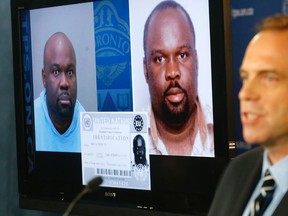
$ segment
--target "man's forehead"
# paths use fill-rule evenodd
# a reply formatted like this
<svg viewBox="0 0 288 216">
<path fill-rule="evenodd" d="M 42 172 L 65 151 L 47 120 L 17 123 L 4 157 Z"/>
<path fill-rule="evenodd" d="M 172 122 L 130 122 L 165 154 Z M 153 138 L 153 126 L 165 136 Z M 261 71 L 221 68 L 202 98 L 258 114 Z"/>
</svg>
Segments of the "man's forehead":
<svg viewBox="0 0 288 216">
<path fill-rule="evenodd" d="M 261 32 L 254 36 L 254 37 L 249 44 L 247 48 L 242 62 L 240 71 L 245 72 L 252 71 L 256 72 L 257 71 L 283 71 L 281 72 L 288 71 L 288 51 L 287 53 L 288 47 L 288 38 L 285 38 L 288 36 L 288 32 L 282 35 L 282 37 L 278 34 L 279 32 L 270 31 L 266 31 Z"/>
<path fill-rule="evenodd" d="M 155 34 L 161 32 L 164 34 L 163 30 L 172 31 L 174 31 L 173 30 L 179 34 L 188 34 L 192 36 L 193 39 L 192 27 L 189 24 L 189 22 L 183 11 L 180 10 L 175 8 L 168 8 L 160 11 L 158 13 L 151 17 L 148 28 L 148 38 L 154 37 Z M 179 26 L 180 26 L 181 30 L 179 33 Z M 160 39 L 162 38 L 157 38 Z"/>
<path fill-rule="evenodd" d="M 155 11 L 151 17 L 149 24 L 149 26 L 154 25 L 158 22 L 163 22 L 164 18 L 166 22 L 169 21 L 175 21 L 175 17 L 176 17 L 178 22 L 181 18 L 181 20 L 188 23 L 188 22 L 187 18 L 185 14 L 181 9 L 177 7 L 178 8 L 167 7 L 169 8 L 160 9 Z M 159 18 L 160 17 L 162 18 Z"/>
</svg>

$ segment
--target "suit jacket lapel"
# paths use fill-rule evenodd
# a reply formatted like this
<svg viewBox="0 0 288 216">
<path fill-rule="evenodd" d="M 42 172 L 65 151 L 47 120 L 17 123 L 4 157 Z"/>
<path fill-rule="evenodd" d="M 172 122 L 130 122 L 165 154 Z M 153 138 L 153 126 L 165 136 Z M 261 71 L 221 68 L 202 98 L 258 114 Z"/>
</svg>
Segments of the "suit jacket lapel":
<svg viewBox="0 0 288 216">
<path fill-rule="evenodd" d="M 261 151 L 257 151 L 257 156 L 255 153 L 255 156 L 252 161 L 248 160 L 246 164 L 243 164 L 243 166 L 247 166 L 248 167 L 246 176 L 243 177 L 246 179 L 242 179 L 243 184 L 240 185 L 243 187 L 239 187 L 238 203 L 239 213 L 240 216 L 243 212 L 255 188 L 260 178 L 261 174 L 263 158 L 263 150 L 259 150 Z"/>
<path fill-rule="evenodd" d="M 288 213 L 288 193 L 287 191 L 280 203 L 276 209 L 273 214 L 273 216 L 280 216 L 287 215 Z"/>
</svg>

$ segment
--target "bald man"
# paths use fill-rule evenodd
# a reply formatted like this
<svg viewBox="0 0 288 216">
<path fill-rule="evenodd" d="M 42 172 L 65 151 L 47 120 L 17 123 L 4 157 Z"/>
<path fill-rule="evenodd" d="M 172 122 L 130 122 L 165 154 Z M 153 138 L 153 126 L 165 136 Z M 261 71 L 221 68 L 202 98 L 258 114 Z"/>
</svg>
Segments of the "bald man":
<svg viewBox="0 0 288 216">
<path fill-rule="evenodd" d="M 259 144 L 259 147 L 249 151 L 233 159 L 227 168 L 218 186 L 212 205 L 210 209 L 209 216 L 259 216 L 288 216 L 288 163 L 288 102 L 287 98 L 288 92 L 288 16 L 284 15 L 276 15 L 265 18 L 259 25 L 259 30 L 247 46 L 240 70 L 240 75 L 242 82 L 242 86 L 239 92 L 240 110 L 243 137 L 248 144 Z"/>
<path fill-rule="evenodd" d="M 80 152 L 80 133 L 79 112 L 85 110 L 77 99 L 76 57 L 75 52 L 71 42 L 65 34 L 61 32 L 57 32 L 50 37 L 45 44 L 44 53 L 44 59 L 42 73 L 42 80 L 44 88 L 39 97 L 34 102 L 36 150 L 41 151 L 68 152 Z"/>
</svg>

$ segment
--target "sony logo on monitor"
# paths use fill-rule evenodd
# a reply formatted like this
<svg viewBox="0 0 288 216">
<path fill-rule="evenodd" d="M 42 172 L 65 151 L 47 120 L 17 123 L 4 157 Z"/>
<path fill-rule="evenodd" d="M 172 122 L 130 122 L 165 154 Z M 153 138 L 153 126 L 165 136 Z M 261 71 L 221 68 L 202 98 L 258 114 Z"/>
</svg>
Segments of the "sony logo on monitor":
<svg viewBox="0 0 288 216">
<path fill-rule="evenodd" d="M 108 197 L 116 197 L 116 193 L 114 192 L 105 192 L 105 196 Z"/>
</svg>

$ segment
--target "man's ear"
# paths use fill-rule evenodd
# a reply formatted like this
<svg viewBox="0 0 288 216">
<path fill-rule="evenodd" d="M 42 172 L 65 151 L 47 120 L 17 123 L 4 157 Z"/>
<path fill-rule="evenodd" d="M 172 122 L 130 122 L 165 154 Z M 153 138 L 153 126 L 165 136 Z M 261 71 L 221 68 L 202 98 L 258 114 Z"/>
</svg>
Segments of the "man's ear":
<svg viewBox="0 0 288 216">
<path fill-rule="evenodd" d="M 148 76 L 147 65 L 147 61 L 145 56 L 143 59 L 143 69 L 146 82 L 147 84 L 148 82 Z"/>
<path fill-rule="evenodd" d="M 44 67 L 42 70 L 42 82 L 45 89 L 46 87 L 46 74 L 44 70 Z"/>
</svg>

